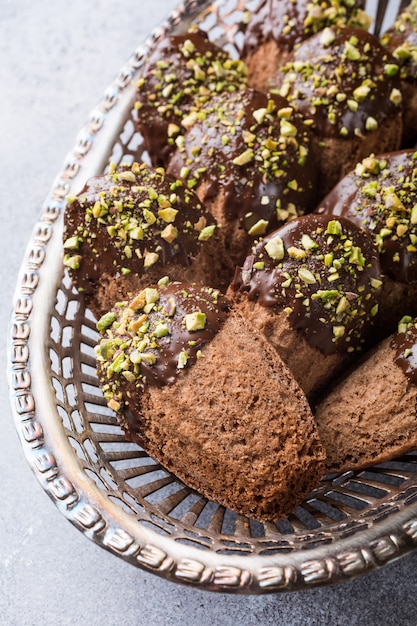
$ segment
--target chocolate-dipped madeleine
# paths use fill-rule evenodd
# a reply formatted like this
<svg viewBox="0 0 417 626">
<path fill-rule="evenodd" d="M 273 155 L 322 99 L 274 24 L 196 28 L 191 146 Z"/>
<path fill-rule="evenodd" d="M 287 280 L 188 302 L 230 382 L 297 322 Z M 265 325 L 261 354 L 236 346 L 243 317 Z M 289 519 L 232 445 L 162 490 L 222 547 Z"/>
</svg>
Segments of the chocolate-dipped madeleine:
<svg viewBox="0 0 417 626">
<path fill-rule="evenodd" d="M 327 453 L 327 467 L 330 472 L 338 472 L 359 469 L 378 463 L 384 462 L 417 448 L 417 320 L 410 317 L 403 319 L 394 335 L 386 339 L 368 355 L 366 359 L 327 394 L 316 409 L 315 416 L 323 443 Z"/>
<path fill-rule="evenodd" d="M 254 328 L 259 329 L 281 356 L 310 400 L 314 398 L 339 369 L 351 361 L 363 348 L 378 309 L 381 280 L 380 266 L 377 252 L 370 235 L 345 218 L 334 219 L 330 216 L 310 214 L 288 223 L 258 243 L 234 278 L 229 293 L 238 309 Z"/>
<path fill-rule="evenodd" d="M 259 7 L 249 14 L 246 27 L 241 57 L 248 66 L 248 84 L 252 87 L 262 90 L 267 89 L 269 80 L 278 69 L 287 62 L 289 54 L 297 44 L 327 27 L 334 26 L 349 26 L 368 29 L 370 25 L 370 19 L 363 10 L 365 3 L 361 0 L 294 0 L 290 2 L 286 0 L 263 0 Z"/>
<path fill-rule="evenodd" d="M 356 163 L 370 154 L 400 149 L 402 118 L 400 82 L 398 61 L 380 44 L 377 38 L 363 30 L 350 28 L 326 28 L 320 33 L 301 43 L 294 51 L 290 61 L 274 76 L 271 83 L 310 123 L 317 140 L 317 156 L 320 168 L 320 193 L 324 195 L 347 173 L 355 167 Z"/>
<path fill-rule="evenodd" d="M 198 280 L 202 284 L 223 287 L 228 284 L 234 268 L 225 252 L 222 234 L 215 221 L 191 190 L 184 188 L 182 181 L 167 176 L 162 168 L 155 170 L 144 164 L 133 163 L 119 168 L 112 166 L 107 174 L 90 178 L 81 194 L 67 199 L 64 221 L 64 262 L 76 287 L 82 293 L 94 313 L 99 316 L 117 301 L 125 298 L 128 292 L 157 281 L 169 271 L 174 279 Z"/>
<path fill-rule="evenodd" d="M 209 40 L 203 31 L 195 29 L 183 35 L 172 35 L 161 40 L 145 63 L 138 81 L 135 107 L 137 111 L 137 123 L 153 165 L 158 166 L 166 166 L 170 155 L 176 147 L 175 140 L 187 125 L 187 116 L 206 102 L 214 95 L 223 92 L 231 92 L 246 86 L 247 69 L 242 61 L 232 59 L 228 53 Z"/>
<path fill-rule="evenodd" d="M 412 0 L 398 15 L 397 19 L 394 24 L 381 38 L 382 44 L 393 54 L 400 66 L 401 89 L 403 98 L 403 126 L 402 147 L 408 147 L 414 146 L 417 141 L 417 127 L 416 123 L 417 109 L 417 4 L 416 0 Z"/>
<path fill-rule="evenodd" d="M 259 334 L 254 333 L 238 313 L 230 309 L 230 303 L 218 291 L 189 284 L 162 281 L 158 285 L 147 287 L 127 301 L 118 304 L 97 323 L 102 336 L 96 350 L 100 382 L 109 407 L 116 411 L 127 438 L 139 443 L 150 455 L 193 489 L 241 514 L 263 520 L 271 520 L 287 514 L 305 498 L 323 475 L 324 455 L 311 412 L 305 397 L 288 370 L 271 346 Z"/>
<path fill-rule="evenodd" d="M 267 95 L 254 90 L 245 90 L 234 93 L 216 96 L 200 110 L 198 118 L 183 138 L 181 145 L 171 160 L 168 171 L 177 177 L 182 177 L 188 186 L 193 189 L 222 226 L 227 246 L 233 259 L 238 263 L 242 262 L 254 238 L 270 232 L 286 221 L 311 210 L 317 198 L 316 191 L 317 168 L 311 148 L 312 135 L 300 116 L 293 109 L 284 98 L 276 95 Z"/>
<path fill-rule="evenodd" d="M 356 165 L 355 169 L 342 179 L 320 204 L 318 210 L 334 216 L 343 216 L 353 221 L 359 226 L 368 230 L 373 237 L 379 253 L 384 280 L 380 309 L 377 324 L 386 335 L 394 331 L 398 320 L 406 312 L 417 316 L 417 152 L 410 150 L 367 157 Z"/>
</svg>

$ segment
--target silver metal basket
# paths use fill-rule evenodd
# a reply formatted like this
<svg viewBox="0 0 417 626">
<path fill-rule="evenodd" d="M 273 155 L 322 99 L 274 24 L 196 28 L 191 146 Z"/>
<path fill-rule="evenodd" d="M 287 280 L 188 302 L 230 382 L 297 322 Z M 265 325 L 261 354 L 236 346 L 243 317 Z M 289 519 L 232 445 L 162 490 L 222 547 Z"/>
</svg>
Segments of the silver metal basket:
<svg viewBox="0 0 417 626">
<path fill-rule="evenodd" d="M 257 2 L 188 0 L 133 55 L 91 115 L 51 189 L 25 255 L 16 290 L 10 327 L 8 372 L 14 418 L 25 456 L 42 486 L 57 507 L 86 537 L 128 562 L 176 582 L 221 592 L 260 593 L 295 590 L 345 580 L 386 564 L 417 547 L 417 452 L 360 472 L 327 477 L 294 514 L 275 523 L 260 523 L 237 515 L 184 486 L 135 444 L 126 442 L 112 412 L 106 406 L 97 382 L 93 347 L 97 338 L 94 320 L 61 267 L 61 241 L 65 195 L 79 192 L 89 177 L 103 172 L 110 161 L 129 161 L 141 151 L 142 137 L 136 132 L 133 118 L 134 80 L 147 53 L 166 32 L 182 32 L 195 22 L 234 54 L 241 43 L 239 25 L 244 11 Z"/>
</svg>

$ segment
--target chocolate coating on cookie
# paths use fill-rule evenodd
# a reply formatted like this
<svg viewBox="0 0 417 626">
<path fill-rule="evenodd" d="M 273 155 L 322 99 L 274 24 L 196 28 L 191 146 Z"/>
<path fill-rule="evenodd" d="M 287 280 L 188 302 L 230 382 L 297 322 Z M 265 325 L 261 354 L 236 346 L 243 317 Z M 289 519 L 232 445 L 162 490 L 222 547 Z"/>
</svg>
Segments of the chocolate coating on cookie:
<svg viewBox="0 0 417 626">
<path fill-rule="evenodd" d="M 393 54 L 400 66 L 400 78 L 416 85 L 417 81 L 417 1 L 413 0 L 407 7 L 400 12 L 394 24 L 381 38 L 382 44 Z"/>
<path fill-rule="evenodd" d="M 247 69 L 242 61 L 232 59 L 229 54 L 210 41 L 205 33 L 197 29 L 182 35 L 175 35 L 162 39 L 147 61 L 142 71 L 137 86 L 136 105 L 138 126 L 144 138 L 144 143 L 154 165 L 166 165 L 169 156 L 175 148 L 175 139 L 181 131 L 184 118 L 193 110 L 197 109 L 215 94 L 223 92 L 232 92 L 245 86 Z"/>
<path fill-rule="evenodd" d="M 393 335 L 390 344 L 395 351 L 395 362 L 397 366 L 401 368 L 409 383 L 413 385 L 417 385 L 417 321 L 405 316 L 400 322 L 398 326 L 398 332 Z"/>
<path fill-rule="evenodd" d="M 103 336 L 96 348 L 97 361 L 102 388 L 108 405 L 118 411 L 131 402 L 137 402 L 137 393 L 144 385 L 161 386 L 174 383 L 177 377 L 184 368 L 189 368 L 198 358 L 204 358 L 204 345 L 211 340 L 220 329 L 226 319 L 229 308 L 229 301 L 217 291 L 211 288 L 166 281 L 161 281 L 158 285 L 151 286 L 141 291 L 129 301 L 116 304 L 112 311 L 106 314 L 98 321 L 97 326 Z"/>
<path fill-rule="evenodd" d="M 373 236 L 380 254 L 382 271 L 398 282 L 417 283 L 417 153 L 413 149 L 375 156 L 370 156 L 357 165 L 355 171 L 345 177 L 324 199 L 320 204 L 320 211 L 337 216 L 347 217 L 359 226 L 368 230 Z"/>
<path fill-rule="evenodd" d="M 286 313 L 293 328 L 302 331 L 310 344 L 325 354 L 357 350 L 361 348 L 374 316 L 377 312 L 381 282 L 381 275 L 378 255 L 370 236 L 351 222 L 343 218 L 336 220 L 324 215 L 307 215 L 292 221 L 271 234 L 255 246 L 253 252 L 235 277 L 232 287 L 263 306 L 276 308 Z"/>
<path fill-rule="evenodd" d="M 88 295 L 93 292 L 104 271 L 115 279 L 131 273 L 141 276 L 151 268 L 159 266 L 162 272 L 172 264 L 189 267 L 203 245 L 215 232 L 216 224 L 212 216 L 205 211 L 195 194 L 183 186 L 182 182 L 168 176 L 162 169 L 154 170 L 143 164 L 136 163 L 118 168 L 112 166 L 108 174 L 91 178 L 84 189 L 78 196 L 67 199 L 64 233 L 64 261 L 77 287 Z"/>
<path fill-rule="evenodd" d="M 393 117 L 400 110 L 401 98 L 398 61 L 382 47 L 377 38 L 363 30 L 350 28 L 327 28 L 300 44 L 294 51 L 292 58 L 272 79 L 272 83 L 279 91 L 305 117 L 311 120 L 312 126 L 318 136 L 327 137 L 349 138 L 357 135 L 362 136 L 382 128 L 385 119 Z"/>
<path fill-rule="evenodd" d="M 369 19 L 363 12 L 364 3 L 347 0 L 297 0 L 290 2 L 286 0 L 265 0 L 259 8 L 251 14 L 245 34 L 243 57 L 257 49 L 257 47 L 271 40 L 276 41 L 281 49 L 292 50 L 296 44 L 306 39 L 327 27 L 344 25 L 365 28 L 369 28 Z"/>
<path fill-rule="evenodd" d="M 221 192 L 224 197 L 224 212 L 226 220 L 238 219 L 249 235 L 258 236 L 271 231 L 287 219 L 311 210 L 316 197 L 315 187 L 317 169 L 311 150 L 312 135 L 304 122 L 282 97 L 275 95 L 267 95 L 254 90 L 244 90 L 230 94 L 215 96 L 199 113 L 198 118 L 185 136 L 182 145 L 172 159 L 168 171 L 177 176 L 182 176 L 190 188 L 204 185 L 203 201 L 212 199 Z"/>
</svg>

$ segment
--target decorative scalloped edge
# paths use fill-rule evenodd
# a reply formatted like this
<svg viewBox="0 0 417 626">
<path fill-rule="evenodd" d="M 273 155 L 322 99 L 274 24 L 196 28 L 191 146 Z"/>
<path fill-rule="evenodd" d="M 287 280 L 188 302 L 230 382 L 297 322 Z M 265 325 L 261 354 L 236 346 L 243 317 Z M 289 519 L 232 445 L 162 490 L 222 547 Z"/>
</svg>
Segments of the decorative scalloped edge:
<svg viewBox="0 0 417 626">
<path fill-rule="evenodd" d="M 178 544 L 150 530 L 136 532 L 132 520 L 114 515 L 103 503 L 94 488 L 76 485 L 68 469 L 58 461 L 48 437 L 48 415 L 37 411 L 36 391 L 31 371 L 31 335 L 34 322 L 34 302 L 39 291 L 40 276 L 63 210 L 65 198 L 83 167 L 88 171 L 88 157 L 112 111 L 116 109 L 120 96 L 130 84 L 144 54 L 161 35 L 175 27 L 186 16 L 192 16 L 210 5 L 207 0 L 188 0 L 173 12 L 170 16 L 134 54 L 105 93 L 101 103 L 93 111 L 53 185 L 34 230 L 23 262 L 16 289 L 10 326 L 8 353 L 8 377 L 12 411 L 25 456 L 37 479 L 57 507 L 80 531 L 97 544 L 134 565 L 176 582 L 214 591 L 241 593 L 265 593 L 304 589 L 349 579 L 382 566 L 417 548 L 417 486 L 395 496 L 404 504 L 404 509 L 346 540 L 289 555 L 247 556 L 221 555 Z M 129 530 L 120 527 L 120 518 L 124 522 Z"/>
</svg>

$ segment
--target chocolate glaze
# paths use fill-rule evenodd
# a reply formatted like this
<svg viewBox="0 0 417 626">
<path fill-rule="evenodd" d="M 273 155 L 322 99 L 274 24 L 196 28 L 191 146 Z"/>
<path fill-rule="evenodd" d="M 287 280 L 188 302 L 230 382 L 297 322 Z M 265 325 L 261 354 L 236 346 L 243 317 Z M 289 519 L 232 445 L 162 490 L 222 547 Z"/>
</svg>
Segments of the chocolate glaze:
<svg viewBox="0 0 417 626">
<path fill-rule="evenodd" d="M 138 83 L 136 107 L 138 127 L 143 136 L 145 145 L 154 165 L 165 165 L 175 148 L 175 138 L 180 129 L 183 117 L 187 115 L 192 108 L 200 106 L 214 94 L 225 90 L 230 91 L 241 88 L 246 82 L 246 68 L 241 61 L 232 60 L 228 53 L 210 41 L 203 31 L 196 30 L 182 35 L 175 35 L 162 39 L 156 47 L 144 66 Z M 169 132 L 170 127 L 178 126 L 178 131 Z"/>
<path fill-rule="evenodd" d="M 140 397 L 146 385 L 159 387 L 174 384 L 183 369 L 191 367 L 199 357 L 204 358 L 204 347 L 220 330 L 227 317 L 230 306 L 229 301 L 217 291 L 210 288 L 175 282 L 162 286 L 152 286 L 136 296 L 129 302 L 121 303 L 113 308 L 115 321 L 101 331 L 103 337 L 96 348 L 98 370 L 103 391 L 110 408 L 123 412 L 124 427 L 131 433 L 136 431 L 140 436 Z M 196 312 L 205 314 L 204 327 L 193 330 L 188 329 L 185 322 L 186 316 Z M 147 305 L 137 307 L 138 298 L 145 302 L 145 293 L 159 294 L 152 309 L 146 313 Z M 161 324 L 169 330 L 165 336 L 158 336 Z M 139 363 L 136 356 L 139 351 L 145 355 Z M 124 364 L 121 369 L 117 364 L 121 362 Z M 196 391 L 198 394 L 198 381 L 196 381 Z M 150 355 L 153 361 L 147 363 Z"/>
<path fill-rule="evenodd" d="M 271 80 L 272 86 L 278 89 L 301 114 L 312 121 L 314 132 L 321 137 L 351 138 L 358 134 L 363 135 L 382 126 L 385 120 L 397 114 L 400 109 L 401 95 L 399 90 L 400 82 L 397 60 L 386 50 L 382 47 L 377 38 L 364 30 L 349 28 L 333 28 L 320 32 L 302 43 L 293 51 L 291 60 Z"/>
<path fill-rule="evenodd" d="M 394 24 L 381 38 L 382 44 L 390 51 L 400 64 L 400 73 L 401 79 L 413 84 L 417 83 L 417 4 L 410 3 L 404 10 L 400 12 Z"/>
<path fill-rule="evenodd" d="M 413 149 L 369 157 L 356 166 L 356 170 L 342 179 L 320 204 L 319 211 L 336 216 L 344 216 L 355 222 L 359 226 L 368 230 L 373 235 L 380 254 L 382 271 L 398 282 L 417 283 L 417 216 L 411 212 L 417 203 L 417 154 Z"/>
<path fill-rule="evenodd" d="M 68 202 L 65 213 L 64 238 L 65 263 L 68 267 L 75 284 L 88 295 L 94 292 L 95 286 L 104 272 L 116 278 L 126 273 L 145 274 L 150 263 L 169 268 L 173 264 L 190 266 L 204 242 L 201 238 L 201 228 L 215 227 L 215 222 L 211 215 L 205 211 L 193 192 L 184 188 L 182 183 L 166 175 L 163 170 L 154 170 L 144 165 L 135 163 L 131 166 L 123 166 L 112 172 L 90 179 L 81 193 Z M 175 209 L 171 216 L 163 213 L 164 208 L 169 211 Z"/>
<path fill-rule="evenodd" d="M 409 384 L 417 385 L 417 326 L 416 319 L 408 324 L 406 330 L 394 334 L 391 340 L 391 346 L 395 351 L 395 362 L 398 367 L 400 367 L 407 379 Z"/>
<path fill-rule="evenodd" d="M 235 93 L 216 96 L 201 110 L 202 119 L 194 124 L 185 136 L 184 148 L 176 152 L 167 170 L 175 176 L 180 176 L 185 165 L 189 171 L 186 178 L 188 185 L 204 185 L 203 201 L 211 201 L 221 192 L 224 196 L 224 214 L 226 220 L 239 219 L 246 230 L 251 234 L 251 230 L 260 220 L 266 222 L 264 232 L 269 232 L 285 221 L 287 217 L 311 211 L 316 200 L 317 167 L 311 151 L 312 135 L 302 119 L 289 106 L 286 100 L 276 95 L 268 95 L 252 90 L 244 90 Z M 252 158 L 240 165 L 235 161 L 248 152 L 252 153 Z M 253 116 L 267 109 L 271 112 L 257 118 Z"/>
<path fill-rule="evenodd" d="M 381 277 L 378 255 L 371 239 L 367 234 L 345 218 L 337 220 L 341 229 L 330 216 L 310 214 L 292 221 L 272 233 L 254 247 L 253 254 L 248 257 L 243 267 L 238 270 L 232 284 L 232 289 L 239 291 L 249 299 L 267 307 L 275 307 L 278 312 L 285 311 L 293 328 L 302 331 L 310 345 L 327 354 L 356 350 L 361 348 L 368 331 L 379 300 Z M 282 241 L 282 254 L 274 259 L 268 249 L 270 241 Z M 334 227 L 339 230 L 339 234 L 332 234 Z M 331 278 L 337 274 L 336 281 Z M 357 262 L 362 256 L 362 263 Z"/>
<path fill-rule="evenodd" d="M 289 2 L 285 0 L 264 0 L 260 7 L 252 14 L 246 30 L 242 56 L 245 57 L 263 44 L 271 40 L 275 40 L 280 48 L 289 51 L 293 49 L 295 45 L 320 31 L 327 26 L 335 25 L 340 26 L 345 25 L 358 26 L 363 23 L 366 29 L 369 24 L 362 11 L 365 2 L 360 1 L 352 3 L 348 0 L 341 0 L 337 2 L 333 0 L 296 0 Z"/>
</svg>

